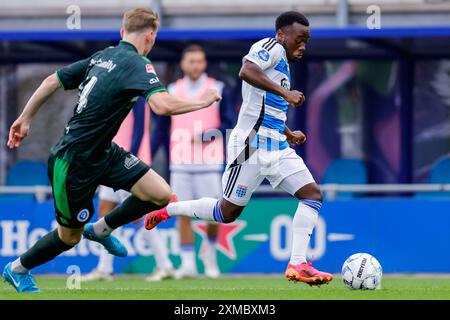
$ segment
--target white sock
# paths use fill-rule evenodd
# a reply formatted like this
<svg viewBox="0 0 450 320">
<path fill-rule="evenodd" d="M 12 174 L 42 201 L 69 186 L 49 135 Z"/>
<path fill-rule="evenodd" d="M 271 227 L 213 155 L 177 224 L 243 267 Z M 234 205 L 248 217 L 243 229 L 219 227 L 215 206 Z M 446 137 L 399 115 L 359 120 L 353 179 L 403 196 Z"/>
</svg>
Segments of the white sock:
<svg viewBox="0 0 450 320">
<path fill-rule="evenodd" d="M 208 236 L 205 238 L 206 242 L 206 246 L 205 255 L 208 256 L 215 256 L 216 254 L 215 250 L 216 252 L 215 245 L 217 240 L 215 237 L 214 239 L 211 237 Z"/>
<path fill-rule="evenodd" d="M 200 198 L 202 199 L 187 201 L 182 201 L 171 203 L 167 206 L 167 211 L 170 216 L 179 216 L 179 215 L 192 217 L 199 218 L 204 220 L 213 221 L 223 222 L 223 217 L 220 209 L 219 200 L 212 198 Z M 216 212 L 216 214 L 213 213 Z"/>
<path fill-rule="evenodd" d="M 181 258 L 181 267 L 184 268 L 189 268 L 187 269 L 195 268 L 196 270 L 195 250 L 181 250 L 180 254 Z"/>
<path fill-rule="evenodd" d="M 310 240 L 312 232 L 317 222 L 318 218 L 318 211 L 307 205 L 300 201 L 297 210 L 293 219 L 293 226 L 292 249 L 290 263 L 295 265 L 301 263 L 306 262 L 306 254 Z"/>
<path fill-rule="evenodd" d="M 24 267 L 23 266 L 20 261 L 20 258 L 17 258 L 16 260 L 12 262 L 11 268 L 14 273 L 23 274 L 27 273 L 28 271 L 29 270 Z"/>
<path fill-rule="evenodd" d="M 168 249 L 162 238 L 158 229 L 154 227 L 154 229 L 150 231 L 147 239 L 150 243 L 156 263 L 156 268 L 166 270 L 169 269 L 173 269 L 173 265 L 169 257 Z"/>
<path fill-rule="evenodd" d="M 93 228 L 96 235 L 99 237 L 103 238 L 109 236 L 114 229 L 113 229 L 106 224 L 104 217 L 103 217 L 93 224 Z"/>
<path fill-rule="evenodd" d="M 215 242 L 213 242 L 209 240 L 207 240 L 206 248 L 204 254 L 204 259 L 208 259 L 211 261 L 217 261 L 217 255 L 216 253 Z"/>
<path fill-rule="evenodd" d="M 113 268 L 114 256 L 110 254 L 103 248 L 102 249 L 99 258 L 98 267 L 97 265 L 97 270 L 103 273 L 112 274 L 113 272 Z"/>
</svg>

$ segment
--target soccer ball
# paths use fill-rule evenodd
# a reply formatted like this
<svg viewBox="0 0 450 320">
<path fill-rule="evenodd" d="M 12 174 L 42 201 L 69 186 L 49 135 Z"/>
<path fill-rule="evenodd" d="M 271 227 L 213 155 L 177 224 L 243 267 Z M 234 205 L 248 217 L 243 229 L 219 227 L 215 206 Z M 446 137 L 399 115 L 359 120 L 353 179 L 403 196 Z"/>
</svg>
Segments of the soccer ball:
<svg viewBox="0 0 450 320">
<path fill-rule="evenodd" d="M 376 258 L 366 253 L 357 253 L 350 256 L 343 264 L 341 273 L 343 281 L 348 288 L 356 290 L 373 290 L 379 287 L 382 277 L 382 267 Z"/>
</svg>

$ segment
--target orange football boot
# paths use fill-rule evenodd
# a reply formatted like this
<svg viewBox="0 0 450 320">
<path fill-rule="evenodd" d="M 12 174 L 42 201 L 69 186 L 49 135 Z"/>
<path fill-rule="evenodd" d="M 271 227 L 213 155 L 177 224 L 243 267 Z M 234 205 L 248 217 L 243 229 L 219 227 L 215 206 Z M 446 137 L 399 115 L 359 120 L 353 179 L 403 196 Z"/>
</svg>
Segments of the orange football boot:
<svg viewBox="0 0 450 320">
<path fill-rule="evenodd" d="M 167 220 L 170 218 L 167 211 L 167 205 L 166 207 L 151 212 L 147 214 L 145 218 L 144 225 L 145 229 L 150 230 L 151 230 L 158 225 L 158 224 Z M 169 203 L 176 202 L 178 201 L 177 196 L 173 193 L 169 202 Z"/>
<path fill-rule="evenodd" d="M 304 282 L 310 285 L 315 285 L 319 286 L 323 284 L 329 284 L 333 279 L 333 275 L 329 273 L 322 272 L 312 267 L 312 262 L 305 262 L 295 265 L 289 263 L 285 273 L 285 277 L 290 281 L 300 282 Z"/>
</svg>

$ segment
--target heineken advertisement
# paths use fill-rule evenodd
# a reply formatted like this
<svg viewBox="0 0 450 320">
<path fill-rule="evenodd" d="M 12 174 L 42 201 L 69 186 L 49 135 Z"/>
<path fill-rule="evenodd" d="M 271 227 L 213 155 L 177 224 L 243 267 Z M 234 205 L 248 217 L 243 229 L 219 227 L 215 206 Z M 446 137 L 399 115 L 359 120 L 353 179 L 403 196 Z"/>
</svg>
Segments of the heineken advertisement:
<svg viewBox="0 0 450 320">
<path fill-rule="evenodd" d="M 450 202 L 443 201 L 400 199 L 378 200 L 344 200 L 324 203 L 319 220 L 312 237 L 309 252 L 309 257 L 319 269 L 335 273 L 339 272 L 345 259 L 353 253 L 366 252 L 375 256 L 383 266 L 385 272 L 450 272 L 450 256 L 441 254 L 448 251 L 450 216 Z M 292 198 L 255 198 L 249 204 L 239 219 L 233 223 L 221 225 L 216 245 L 221 271 L 225 273 L 283 273 L 291 253 L 292 219 L 297 207 L 297 201 Z M 4 265 L 22 253 L 35 243 L 40 237 L 56 227 L 52 202 L 37 203 L 33 202 L 1 202 L 0 211 L 0 264 Z M 127 247 L 130 256 L 123 258 L 115 258 L 114 265 L 115 273 L 150 273 L 155 265 L 152 250 L 148 240 L 152 233 L 143 229 L 142 224 L 138 222 L 118 229 L 115 234 Z M 73 266 L 78 266 L 83 273 L 88 272 L 96 266 L 100 249 L 97 243 L 83 240 L 80 244 L 53 261 L 35 269 L 34 273 L 65 273 Z M 178 266 L 180 262 L 179 236 L 174 218 L 158 226 L 158 231 L 163 243 L 167 246 L 174 265 Z M 196 249 L 200 256 L 206 244 L 206 222 L 196 220 L 193 227 L 196 235 Z M 439 221 L 425 229 L 422 224 L 423 212 L 427 212 L 427 221 Z M 202 263 L 199 257 L 197 263 L 199 272 L 204 272 Z M 430 259 L 436 256 L 440 259 Z"/>
</svg>

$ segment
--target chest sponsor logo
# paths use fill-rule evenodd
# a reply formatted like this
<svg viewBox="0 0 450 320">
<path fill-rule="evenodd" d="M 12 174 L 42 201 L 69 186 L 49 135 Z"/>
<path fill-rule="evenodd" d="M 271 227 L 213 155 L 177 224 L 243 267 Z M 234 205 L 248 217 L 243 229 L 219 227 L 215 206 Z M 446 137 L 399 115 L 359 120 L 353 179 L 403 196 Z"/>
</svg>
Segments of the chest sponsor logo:
<svg viewBox="0 0 450 320">
<path fill-rule="evenodd" d="M 140 159 L 133 155 L 130 155 L 126 157 L 124 162 L 124 166 L 126 169 L 130 169 L 139 163 Z"/>
<path fill-rule="evenodd" d="M 288 79 L 284 78 L 281 81 L 280 85 L 284 88 L 288 90 L 290 90 L 290 83 Z"/>
</svg>

